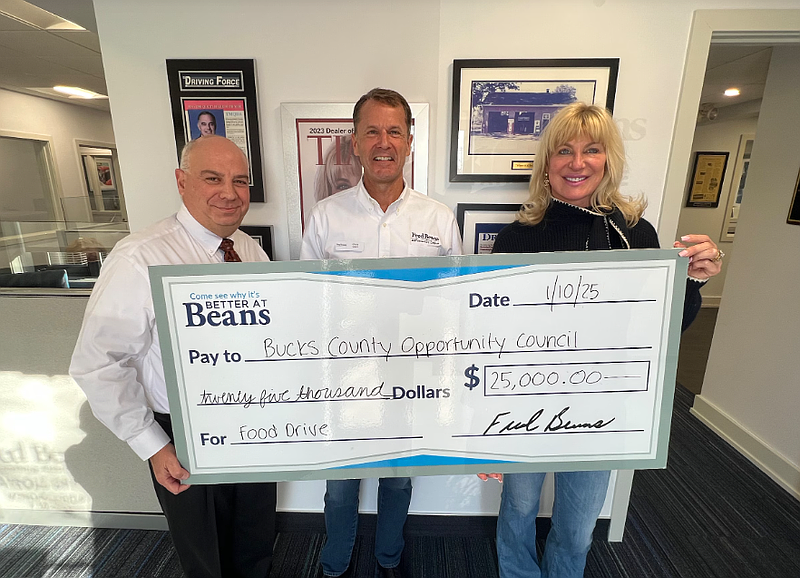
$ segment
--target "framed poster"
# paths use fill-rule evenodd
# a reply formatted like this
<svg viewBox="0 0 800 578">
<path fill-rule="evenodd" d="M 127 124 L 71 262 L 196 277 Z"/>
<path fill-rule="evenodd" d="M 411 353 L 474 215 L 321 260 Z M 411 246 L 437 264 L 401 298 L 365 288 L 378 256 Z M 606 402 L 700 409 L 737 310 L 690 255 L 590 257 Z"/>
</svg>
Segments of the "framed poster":
<svg viewBox="0 0 800 578">
<path fill-rule="evenodd" d="M 108 191 L 115 190 L 116 188 L 115 180 L 113 170 L 113 166 L 111 157 L 93 157 L 94 159 L 101 190 Z"/>
<path fill-rule="evenodd" d="M 619 65 L 619 58 L 604 59 L 514 59 L 453 60 L 453 77 L 450 182 L 528 182 L 542 131 L 561 108 L 573 102 L 580 101 L 613 109 Z"/>
<path fill-rule="evenodd" d="M 750 133 L 740 135 L 740 139 L 727 201 L 726 213 L 720 237 L 720 242 L 732 242 L 734 238 L 741 204 L 743 199 L 755 134 Z"/>
<path fill-rule="evenodd" d="M 697 151 L 695 156 L 686 207 L 716 208 L 719 204 L 720 195 L 729 156 L 729 152 L 713 152 Z"/>
<path fill-rule="evenodd" d="M 213 59 L 205 60 L 183 59 L 167 59 L 166 63 L 177 152 L 179 156 L 186 143 L 206 135 L 220 135 L 229 138 L 243 151 L 248 160 L 250 175 L 250 202 L 261 202 L 265 201 L 261 155 L 254 59 Z"/>
<path fill-rule="evenodd" d="M 273 247 L 272 226 L 247 226 L 241 225 L 239 229 L 254 239 L 268 255 L 271 261 L 274 261 Z"/>
<path fill-rule="evenodd" d="M 788 224 L 800 225 L 800 174 L 799 174 L 791 204 L 787 221 Z"/>
<path fill-rule="evenodd" d="M 462 234 L 464 254 L 491 254 L 496 234 L 507 225 L 515 220 L 521 205 L 513 203 L 500 204 L 466 203 L 458 203 L 456 210 L 457 222 Z"/>
<path fill-rule="evenodd" d="M 352 138 L 353 128 L 352 115 L 354 103 L 283 103 L 281 107 L 283 140 L 290 241 L 290 255 L 292 259 L 298 258 L 305 223 L 312 208 L 319 200 L 356 185 L 361 177 L 362 169 L 359 160 L 353 153 Z M 428 123 L 429 107 L 427 103 L 410 103 L 412 114 L 412 147 L 404 168 L 404 178 L 410 187 L 427 195 L 428 143 Z"/>
</svg>

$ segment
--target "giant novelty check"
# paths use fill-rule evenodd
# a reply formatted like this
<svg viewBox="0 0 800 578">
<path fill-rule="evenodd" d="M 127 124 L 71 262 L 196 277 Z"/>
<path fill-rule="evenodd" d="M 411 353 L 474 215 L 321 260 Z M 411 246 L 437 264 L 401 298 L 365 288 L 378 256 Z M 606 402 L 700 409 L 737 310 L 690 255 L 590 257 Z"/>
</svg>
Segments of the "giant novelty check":
<svg viewBox="0 0 800 578">
<path fill-rule="evenodd" d="M 151 267 L 150 274 L 178 456 L 195 483 L 415 475 L 488 471 L 546 471 L 665 467 L 687 265 L 673 249 L 571 253 L 172 266 Z"/>
</svg>

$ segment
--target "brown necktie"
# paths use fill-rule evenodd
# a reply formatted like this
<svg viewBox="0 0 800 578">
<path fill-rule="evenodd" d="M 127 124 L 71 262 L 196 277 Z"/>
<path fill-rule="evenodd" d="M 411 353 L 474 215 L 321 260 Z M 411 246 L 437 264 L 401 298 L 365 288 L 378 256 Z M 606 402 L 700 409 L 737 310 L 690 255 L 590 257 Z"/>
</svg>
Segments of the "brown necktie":
<svg viewBox="0 0 800 578">
<path fill-rule="evenodd" d="M 221 241 L 220 247 L 224 252 L 224 262 L 241 262 L 241 259 L 237 253 L 234 248 L 234 243 L 231 239 L 225 238 Z"/>
</svg>

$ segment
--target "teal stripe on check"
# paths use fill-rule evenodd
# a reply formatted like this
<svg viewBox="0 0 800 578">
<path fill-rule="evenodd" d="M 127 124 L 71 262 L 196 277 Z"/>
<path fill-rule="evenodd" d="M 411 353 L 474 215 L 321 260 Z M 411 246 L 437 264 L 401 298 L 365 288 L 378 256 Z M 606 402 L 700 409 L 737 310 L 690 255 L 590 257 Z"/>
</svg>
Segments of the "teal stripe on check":
<svg viewBox="0 0 800 578">
<path fill-rule="evenodd" d="M 317 274 L 369 278 L 422 282 L 437 279 L 458 277 L 480 273 L 522 267 L 526 265 L 500 265 L 496 266 L 480 266 L 458 267 L 406 269 L 383 269 L 328 271 L 318 271 L 312 272 Z"/>
<path fill-rule="evenodd" d="M 338 467 L 329 469 L 345 469 L 362 468 L 385 467 L 402 467 L 425 466 L 443 466 L 484 464 L 505 463 L 517 463 L 503 460 L 488 460 L 432 455 L 420 455 L 400 458 L 395 458 L 384 460 Z"/>
</svg>

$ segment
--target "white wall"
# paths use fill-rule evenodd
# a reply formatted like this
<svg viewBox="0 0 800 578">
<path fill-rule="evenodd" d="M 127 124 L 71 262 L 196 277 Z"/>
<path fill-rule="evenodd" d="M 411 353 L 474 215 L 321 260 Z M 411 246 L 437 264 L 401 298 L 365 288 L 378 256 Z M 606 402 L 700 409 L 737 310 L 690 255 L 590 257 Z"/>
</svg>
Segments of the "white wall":
<svg viewBox="0 0 800 578">
<path fill-rule="evenodd" d="M 0 131 L 10 131 L 40 135 L 51 137 L 54 158 L 59 179 L 62 198 L 85 196 L 84 181 L 76 140 L 113 144 L 114 138 L 110 115 L 106 112 L 0 89 Z"/>
<path fill-rule="evenodd" d="M 255 58 L 257 71 L 267 203 L 253 206 L 244 224 L 275 226 L 276 258 L 287 259 L 289 254 L 280 117 L 280 102 L 352 102 L 369 89 L 379 85 L 399 90 L 410 101 L 431 103 L 430 167 L 429 194 L 453 207 L 459 202 L 511 202 L 525 199 L 524 184 L 448 183 L 452 59 L 458 58 L 518 58 L 621 57 L 615 116 L 625 129 L 630 169 L 624 190 L 631 194 L 645 194 L 651 203 L 646 216 L 656 222 L 662 193 L 692 12 L 701 8 L 750 8 L 751 0 L 679 0 L 671 3 L 635 0 L 565 2 L 504 0 L 489 3 L 475 0 L 417 0 L 379 5 L 363 0 L 330 3 L 322 0 L 301 0 L 296 2 L 233 0 L 225 5 L 226 34 L 215 36 L 198 34 L 196 21 L 188 14 L 218 10 L 218 4 L 209 0 L 141 1 L 95 0 L 97 19 L 132 231 L 172 213 L 179 204 L 173 176 L 176 159 L 165 68 L 166 58 Z M 800 8 L 799 0 L 766 0 L 760 8 Z M 142 129 L 142 103 L 147 103 L 147 130 Z M 147 42 L 142 42 L 142 31 L 147 31 Z"/>
<path fill-rule="evenodd" d="M 797 74 L 797 64 L 800 60 L 800 46 L 774 48 L 757 130 L 758 137 L 754 145 L 747 187 L 752 194 L 742 208 L 736 234 L 737 253 L 730 263 L 702 392 L 695 402 L 696 413 L 769 473 L 785 487 L 800 497 L 800 445 L 798 441 L 797 417 L 800 413 L 800 379 L 796 368 L 800 346 L 800 237 L 800 226 L 785 224 L 800 165 L 796 147 L 800 126 L 797 104 L 800 100 L 800 79 Z"/>
<path fill-rule="evenodd" d="M 719 240 L 725 219 L 728 197 L 732 187 L 738 187 L 738 182 L 734 182 L 734 173 L 740 137 L 742 134 L 755 133 L 758 118 L 736 118 L 728 121 L 710 123 L 697 126 L 692 147 L 692 163 L 696 151 L 730 152 L 723 183 L 719 206 L 715 208 L 682 207 L 676 239 L 686 234 L 703 233 L 710 236 L 726 254 L 720 274 L 710 279 L 703 290 L 704 303 L 718 303 L 722 295 L 728 267 L 732 260 L 738 237 L 732 242 Z M 759 202 L 745 195 L 742 203 Z M 692 170 L 687 173 L 687 192 Z"/>
<path fill-rule="evenodd" d="M 275 226 L 276 258 L 288 259 L 289 250 L 280 113 L 281 102 L 352 102 L 375 85 L 397 89 L 411 101 L 431 103 L 429 194 L 454 208 L 458 202 L 513 202 L 525 199 L 525 184 L 455 184 L 448 181 L 452 60 L 458 58 L 523 58 L 620 57 L 621 63 L 614 116 L 624 129 L 630 168 L 623 189 L 630 194 L 646 194 L 650 204 L 646 217 L 657 223 L 693 11 L 702 8 L 751 8 L 752 0 L 677 0 L 669 3 L 652 0 L 537 1 L 417 0 L 377 5 L 365 0 L 330 2 L 319 0 L 278 1 L 231 0 L 223 7 L 209 0 L 140 1 L 94 0 L 131 227 L 137 230 L 173 212 L 179 204 L 173 177 L 176 158 L 165 67 L 166 58 L 254 58 L 256 63 L 267 203 L 252 206 L 244 224 Z M 474 479 L 454 489 L 461 497 L 461 512 L 495 510 L 497 497 L 487 496 Z M 283 490 L 282 508 L 321 506 L 321 486 L 311 493 L 297 485 Z M 200 33 L 198 22 L 191 14 L 219 13 L 225 31 L 212 35 Z M 761 8 L 800 8 L 799 0 L 765 0 Z M 442 494 L 419 491 L 414 499 L 436 501 Z M 310 504 L 299 495 L 318 495 Z M 449 501 L 439 508 L 454 511 Z M 147 123 L 143 128 L 143 106 Z"/>
</svg>

